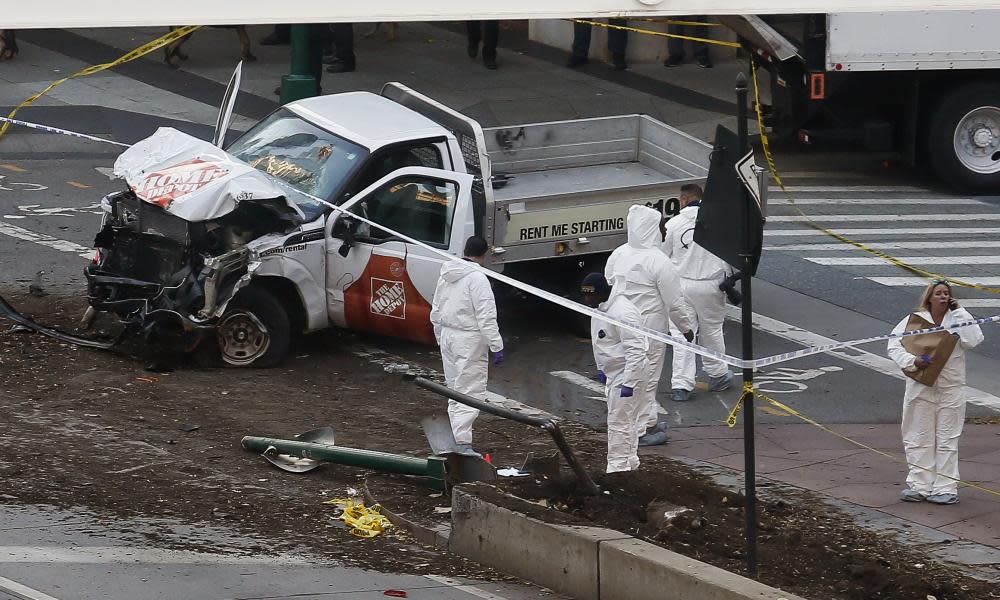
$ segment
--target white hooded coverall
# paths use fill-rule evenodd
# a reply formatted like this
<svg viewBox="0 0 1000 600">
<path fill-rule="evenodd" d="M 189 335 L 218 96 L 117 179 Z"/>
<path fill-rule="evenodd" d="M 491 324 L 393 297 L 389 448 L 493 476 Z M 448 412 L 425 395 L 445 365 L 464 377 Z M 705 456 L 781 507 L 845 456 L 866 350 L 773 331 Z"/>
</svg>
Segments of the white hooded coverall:
<svg viewBox="0 0 1000 600">
<path fill-rule="evenodd" d="M 718 287 L 730 270 L 727 263 L 694 242 L 693 238 L 699 205 L 684 207 L 678 215 L 667 221 L 662 249 L 679 269 L 682 293 L 690 307 L 690 314 L 698 343 L 707 348 L 725 353 L 723 327 L 725 316 L 725 294 Z M 676 346 L 673 350 L 672 373 L 672 389 L 694 390 L 696 374 L 696 354 Z M 722 377 L 729 371 L 726 363 L 703 356 L 704 371 L 711 377 Z"/>
<path fill-rule="evenodd" d="M 933 386 L 927 386 L 907 377 L 903 405 L 901 431 L 906 458 L 910 466 L 907 481 L 909 488 L 926 496 L 957 493 L 958 465 L 958 441 L 963 429 L 965 414 L 965 400 L 962 395 L 966 371 L 965 351 L 979 344 L 985 338 L 978 325 L 957 330 L 960 339 Z M 888 355 L 904 371 L 914 371 L 916 357 L 905 350 L 898 338 L 888 340 Z M 946 312 L 941 324 L 946 327 L 953 324 L 974 319 L 963 307 Z M 903 333 L 909 318 L 907 314 L 894 329 L 892 333 Z M 920 311 L 915 313 L 930 322 L 934 322 L 929 311 Z"/>
<path fill-rule="evenodd" d="M 607 261 L 604 278 L 617 287 L 621 284 L 624 296 L 633 303 L 643 316 L 643 327 L 662 332 L 668 332 L 668 321 L 672 321 L 683 333 L 692 330 L 687 308 L 680 287 L 680 279 L 675 266 L 659 247 L 662 240 L 659 227 L 661 218 L 660 211 L 644 206 L 635 205 L 630 207 L 627 219 L 627 243 L 614 250 Z M 665 344 L 655 340 L 648 340 L 648 365 L 635 395 L 642 397 L 646 428 L 655 425 L 658 419 L 659 406 L 656 396 L 663 365 Z"/>
<path fill-rule="evenodd" d="M 607 427 L 608 431 L 607 473 L 634 470 L 639 467 L 638 448 L 638 437 L 644 433 L 645 422 L 643 398 L 637 393 L 631 397 L 621 398 L 622 385 L 636 389 L 640 384 L 649 359 L 647 355 L 648 344 L 645 337 L 594 317 L 591 321 L 591 336 L 596 366 L 607 378 L 605 391 L 608 405 Z M 638 324 L 642 322 L 642 315 L 633 303 L 618 292 L 597 309 L 618 321 Z"/>
<path fill-rule="evenodd" d="M 473 267 L 473 263 L 462 260 L 453 260 L 443 264 L 433 298 L 430 317 L 441 353 L 446 386 L 479 399 L 486 399 L 488 368 L 488 349 L 495 353 L 503 350 L 503 341 L 499 332 L 494 296 L 488 278 Z M 455 441 L 460 444 L 472 444 L 472 425 L 480 411 L 476 409 L 449 399 L 448 413 Z"/>
</svg>

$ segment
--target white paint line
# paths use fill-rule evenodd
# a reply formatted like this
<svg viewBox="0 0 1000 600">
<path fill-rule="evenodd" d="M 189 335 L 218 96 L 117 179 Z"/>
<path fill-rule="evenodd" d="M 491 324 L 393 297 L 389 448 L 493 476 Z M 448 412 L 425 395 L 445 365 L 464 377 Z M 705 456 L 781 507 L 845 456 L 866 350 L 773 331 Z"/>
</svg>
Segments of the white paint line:
<svg viewBox="0 0 1000 600">
<path fill-rule="evenodd" d="M 818 214 L 810 215 L 812 220 L 820 223 L 829 222 L 848 222 L 852 221 L 871 222 L 885 222 L 914 221 L 930 223 L 941 221 L 991 221 L 1000 220 L 1000 213 L 961 213 L 957 214 Z M 767 222 L 804 222 L 806 218 L 796 215 L 768 217 Z"/>
<path fill-rule="evenodd" d="M 1000 264 L 1000 256 L 986 256 L 977 255 L 973 256 L 950 256 L 946 257 L 936 256 L 901 256 L 896 258 L 901 261 L 916 265 L 993 265 Z M 804 259 L 821 265 L 834 266 L 879 266 L 892 264 L 881 258 L 873 257 L 803 257 Z"/>
<path fill-rule="evenodd" d="M 154 462 L 140 465 L 119 470 L 106 472 L 108 474 L 124 474 L 136 471 L 155 466 L 159 466 L 164 465 L 171 464 L 171 462 Z"/>
<path fill-rule="evenodd" d="M 888 228 L 830 229 L 836 233 L 849 236 L 870 235 L 910 235 L 916 237 L 927 235 L 985 234 L 994 235 L 1000 234 L 1000 228 L 979 228 L 972 227 L 968 228 Z M 821 231 L 810 228 L 808 229 L 783 229 L 771 230 L 765 229 L 764 233 L 765 237 L 806 236 L 822 236 L 826 234 Z"/>
<path fill-rule="evenodd" d="M 910 193 L 914 192 L 921 193 L 925 193 L 929 191 L 928 189 L 912 186 L 866 186 L 862 185 L 852 186 L 824 185 L 792 185 L 784 187 L 788 192 L 864 192 L 869 193 L 873 192 L 888 193 Z M 774 186 L 776 191 L 780 192 L 779 186 Z"/>
<path fill-rule="evenodd" d="M 54 597 L 6 578 L 0 576 L 0 591 L 8 592 L 28 600 L 59 600 Z"/>
<path fill-rule="evenodd" d="M 920 277 L 907 277 L 903 276 L 885 277 L 872 276 L 866 278 L 877 283 L 888 286 L 900 286 L 923 287 L 929 284 L 929 279 Z M 951 275 L 952 278 L 975 284 L 987 286 L 995 286 L 1000 285 L 1000 277 L 983 277 L 969 276 Z"/>
<path fill-rule="evenodd" d="M 785 323 L 773 318 L 754 313 L 753 318 L 754 327 L 765 332 L 809 347 L 837 343 L 837 340 Z M 831 351 L 827 353 L 852 363 L 901 380 L 907 379 L 895 363 L 887 357 L 869 352 L 858 347 L 851 347 Z M 1000 398 L 969 386 L 964 386 L 963 393 L 968 402 L 1000 411 Z M 728 318 L 741 323 L 740 308 L 728 306 Z"/>
<path fill-rule="evenodd" d="M 548 374 L 564 380 L 568 382 L 584 388 L 599 395 L 603 398 L 605 395 L 605 386 L 585 376 L 575 372 L 569 371 L 553 371 Z"/>
<path fill-rule="evenodd" d="M 73 252 L 84 258 L 92 258 L 94 254 L 94 250 L 75 243 L 12 225 L 8 223 L 0 222 L 0 234 L 6 235 L 14 238 L 39 244 L 63 252 Z"/>
<path fill-rule="evenodd" d="M 367 347 L 365 348 L 352 350 L 352 353 L 381 366 L 407 364 L 410 368 L 410 372 L 427 378 L 443 381 L 443 376 L 437 371 L 418 365 L 414 365 L 411 361 L 376 348 Z M 559 420 L 556 416 L 544 411 L 488 390 L 486 394 L 486 401 L 501 407 L 528 415 Z"/>
<path fill-rule="evenodd" d="M 286 555 L 249 555 L 217 554 L 200 552 L 121 546 L 79 546 L 75 547 L 53 546 L 0 546 L 0 564 L 9 563 L 27 563 L 50 564 L 70 563 L 79 564 L 178 564 L 201 565 L 247 565 L 251 564 L 266 565 L 301 565 L 312 564 L 305 558 Z"/>
<path fill-rule="evenodd" d="M 853 198 L 796 198 L 794 202 L 781 198 L 768 198 L 767 202 L 768 206 L 781 205 L 869 205 L 873 206 L 892 205 L 925 205 L 945 207 L 961 205 L 987 206 L 986 202 L 972 198 L 893 198 L 889 197 L 865 198 L 851 197 Z"/>
<path fill-rule="evenodd" d="M 879 250 L 926 249 L 955 249 L 978 248 L 1000 248 L 1000 241 L 990 240 L 969 240 L 967 241 L 948 241 L 892 242 L 877 242 L 865 243 L 868 247 Z M 852 251 L 857 250 L 848 244 L 837 243 L 794 244 L 765 246 L 764 250 L 793 251 Z"/>
<path fill-rule="evenodd" d="M 821 178 L 838 180 L 847 179 L 861 179 L 866 177 L 865 175 L 853 172 L 814 171 L 783 171 L 781 174 L 783 181 L 789 181 L 800 178 L 805 179 L 810 179 Z"/>
<path fill-rule="evenodd" d="M 553 371 L 548 374 L 598 394 L 594 399 L 607 403 L 605 387 L 596 381 L 576 372 L 568 371 Z M 669 414 L 667 410 L 660 406 L 659 409 L 659 414 Z"/>
<path fill-rule="evenodd" d="M 1000 307 L 1000 298 L 966 298 L 958 297 L 957 299 L 960 305 L 967 308 L 983 308 Z"/>
<path fill-rule="evenodd" d="M 447 577 L 432 575 L 425 575 L 424 577 L 436 583 L 440 584 L 485 600 L 508 600 L 504 597 L 481 589 L 475 586 L 463 583 L 458 580 Z"/>
</svg>

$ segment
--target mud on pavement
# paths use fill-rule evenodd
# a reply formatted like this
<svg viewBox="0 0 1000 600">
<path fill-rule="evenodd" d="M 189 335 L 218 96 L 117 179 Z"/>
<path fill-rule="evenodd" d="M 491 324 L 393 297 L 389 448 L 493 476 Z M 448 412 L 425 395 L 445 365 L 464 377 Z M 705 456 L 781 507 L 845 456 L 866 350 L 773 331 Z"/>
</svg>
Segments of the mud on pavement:
<svg viewBox="0 0 1000 600">
<path fill-rule="evenodd" d="M 419 425 L 420 416 L 445 411 L 445 401 L 385 372 L 382 367 L 353 352 L 370 341 L 348 333 L 330 331 L 303 338 L 285 365 L 267 370 L 200 369 L 188 365 L 165 374 L 145 372 L 142 361 L 104 351 L 84 349 L 35 334 L 12 332 L 9 321 L 0 322 L 0 388 L 3 392 L 0 434 L 6 445 L 0 463 L 0 480 L 5 481 L 1 502 L 90 508 L 122 517 L 167 517 L 191 522 L 223 524 L 260 539 L 260 547 L 248 551 L 309 551 L 358 566 L 385 571 L 462 576 L 497 580 L 506 576 L 445 553 L 421 546 L 395 529 L 372 540 L 353 537 L 334 516 L 336 509 L 323 501 L 348 495 L 349 488 L 360 490 L 367 471 L 327 464 L 306 475 L 285 474 L 239 446 L 244 434 L 287 438 L 322 425 L 332 426 L 341 445 L 421 456 L 431 453 Z M 85 298 L 50 295 L 42 298 L 12 293 L 6 296 L 18 310 L 42 323 L 71 331 L 85 308 Z M 509 445 L 512 439 L 528 450 L 535 444 L 548 448 L 552 441 L 524 427 L 483 415 L 477 423 L 477 437 L 485 447 Z M 434 349 L 412 346 L 409 353 L 425 356 L 428 368 L 440 367 Z"/>
</svg>

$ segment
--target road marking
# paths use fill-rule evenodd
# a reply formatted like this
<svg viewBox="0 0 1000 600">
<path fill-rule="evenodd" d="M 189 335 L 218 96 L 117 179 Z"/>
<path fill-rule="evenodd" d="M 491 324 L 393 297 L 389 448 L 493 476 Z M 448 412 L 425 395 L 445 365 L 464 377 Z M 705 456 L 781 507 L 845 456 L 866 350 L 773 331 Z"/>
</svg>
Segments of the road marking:
<svg viewBox="0 0 1000 600">
<path fill-rule="evenodd" d="M 887 286 L 901 286 L 922 287 L 928 285 L 930 278 L 900 276 L 888 277 L 871 276 L 865 278 Z M 955 279 L 971 283 L 988 286 L 993 286 L 1000 285 L 1000 277 L 986 277 L 966 276 L 950 275 Z"/>
<path fill-rule="evenodd" d="M 914 236 L 931 235 L 982 234 L 988 234 L 995 235 L 1000 234 L 1000 228 L 972 228 L 898 228 L 888 229 L 882 228 L 838 229 L 831 228 L 832 231 L 841 235 L 853 236 L 864 235 L 910 235 Z M 765 237 L 802 236 L 821 236 L 826 234 L 821 231 L 813 229 L 785 229 L 769 230 L 765 229 L 764 233 Z"/>
<path fill-rule="evenodd" d="M 971 240 L 967 241 L 931 241 L 909 242 L 874 242 L 865 244 L 872 249 L 889 250 L 914 249 L 924 250 L 929 249 L 994 248 L 1000 248 L 1000 241 L 988 240 Z M 794 244 L 765 246 L 764 250 L 793 251 L 849 251 L 855 249 L 844 243 L 816 243 L 814 244 Z"/>
<path fill-rule="evenodd" d="M 94 254 L 94 250 L 75 243 L 32 231 L 6 223 L 0 222 L 0 234 L 45 246 L 63 252 L 73 252 L 84 258 L 91 259 Z"/>
<path fill-rule="evenodd" d="M 487 591 L 472 585 L 464 584 L 457 580 L 452 578 L 434 575 L 425 575 L 424 577 L 432 581 L 486 600 L 508 600 L 504 597 Z"/>
<path fill-rule="evenodd" d="M 807 347 L 838 343 L 838 341 L 757 313 L 753 313 L 753 325 L 759 330 L 797 343 Z M 834 350 L 826 353 L 852 363 L 901 380 L 908 379 L 893 361 L 887 357 L 863 350 L 859 346 Z M 969 386 L 964 386 L 963 391 L 966 401 L 1000 411 L 1000 398 Z M 740 308 L 729 306 L 727 317 L 736 322 L 741 322 Z"/>
<path fill-rule="evenodd" d="M 59 600 L 54 597 L 4 577 L 0 577 L 0 591 L 4 591 L 9 592 L 19 597 L 29 600 Z"/>
<path fill-rule="evenodd" d="M 767 204 L 771 206 L 776 205 L 868 205 L 874 206 L 891 205 L 928 205 L 945 207 L 955 205 L 973 205 L 982 206 L 988 204 L 983 201 L 971 198 L 893 198 L 879 197 L 877 198 L 807 198 L 797 199 L 793 202 L 780 198 L 768 198 Z"/>
<path fill-rule="evenodd" d="M 28 170 L 13 164 L 0 164 L 0 168 L 2 168 L 13 172 L 22 173 L 28 172 Z"/>
<path fill-rule="evenodd" d="M 405 364 L 409 367 L 408 372 L 428 379 L 443 380 L 443 376 L 436 370 L 416 365 L 404 358 L 376 348 L 364 347 L 365 348 L 351 350 L 353 354 L 383 367 Z M 559 420 L 556 416 L 544 411 L 491 391 L 487 391 L 485 400 L 498 406 L 528 415 Z"/>
<path fill-rule="evenodd" d="M 963 213 L 959 214 L 831 214 L 811 215 L 812 220 L 820 222 L 848 222 L 852 221 L 875 222 L 920 221 L 929 223 L 939 221 L 985 221 L 1000 220 L 1000 213 Z M 792 216 L 772 216 L 767 218 L 768 222 L 803 222 L 807 219 L 793 214 Z"/>
<path fill-rule="evenodd" d="M 1000 298 L 957 298 L 960 305 L 964 307 L 978 307 L 983 308 L 996 307 L 1000 307 Z"/>
<path fill-rule="evenodd" d="M 991 265 L 1000 264 L 1000 256 L 986 256 L 976 255 L 974 256 L 951 256 L 947 257 L 935 256 L 918 256 L 895 257 L 899 260 L 910 264 L 921 265 Z M 866 257 L 803 257 L 804 259 L 821 265 L 832 266 L 879 266 L 890 264 L 885 260 L 880 258 Z"/>
<path fill-rule="evenodd" d="M 568 382 L 598 394 L 597 396 L 591 396 L 592 399 L 606 403 L 607 401 L 605 387 L 596 381 L 578 373 L 570 371 L 551 371 L 550 375 Z M 658 410 L 659 414 L 670 414 L 667 410 L 660 406 Z"/>
<path fill-rule="evenodd" d="M 79 189 L 91 189 L 92 186 L 75 181 L 72 180 L 67 182 L 70 185 Z"/>
<path fill-rule="evenodd" d="M 65 563 L 88 564 L 143 564 L 238 565 L 251 564 L 268 565 L 272 564 L 295 565 L 312 564 L 305 558 L 285 554 L 273 555 L 253 555 L 219 554 L 190 551 L 124 546 L 77 546 L 73 547 L 53 546 L 0 546 L 0 564 L 9 563 L 31 563 L 48 564 Z"/>
<path fill-rule="evenodd" d="M 862 185 L 852 186 L 822 185 L 791 185 L 785 186 L 785 190 L 792 192 L 860 192 L 870 193 L 874 192 L 887 193 L 899 192 L 900 193 L 911 193 L 913 192 L 924 193 L 929 190 L 923 188 L 912 186 L 866 186 Z"/>
<path fill-rule="evenodd" d="M 102 215 L 103 213 L 98 202 L 90 205 L 70 207 L 43 207 L 39 204 L 23 205 L 18 205 L 18 210 L 38 216 L 50 216 L 73 217 L 77 214 L 87 214 Z"/>
</svg>

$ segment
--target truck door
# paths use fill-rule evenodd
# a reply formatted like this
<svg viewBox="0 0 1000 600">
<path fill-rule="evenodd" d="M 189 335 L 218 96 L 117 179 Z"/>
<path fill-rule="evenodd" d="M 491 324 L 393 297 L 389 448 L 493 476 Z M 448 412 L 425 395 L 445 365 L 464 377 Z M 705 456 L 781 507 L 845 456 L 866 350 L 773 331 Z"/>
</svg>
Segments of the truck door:
<svg viewBox="0 0 1000 600">
<path fill-rule="evenodd" d="M 351 214 L 362 216 L 430 246 L 460 256 L 465 240 L 472 233 L 471 196 L 472 175 L 422 167 L 408 167 L 390 173 L 361 192 L 344 205 L 348 214 L 341 213 L 329 219 L 326 235 L 327 269 L 326 283 L 329 315 L 332 322 L 348 329 L 372 332 L 431 344 L 435 343 L 429 313 L 442 259 L 436 253 L 352 218 Z"/>
</svg>

